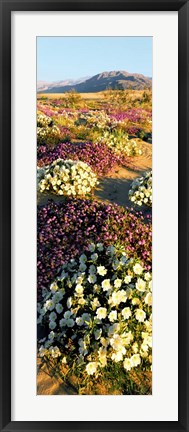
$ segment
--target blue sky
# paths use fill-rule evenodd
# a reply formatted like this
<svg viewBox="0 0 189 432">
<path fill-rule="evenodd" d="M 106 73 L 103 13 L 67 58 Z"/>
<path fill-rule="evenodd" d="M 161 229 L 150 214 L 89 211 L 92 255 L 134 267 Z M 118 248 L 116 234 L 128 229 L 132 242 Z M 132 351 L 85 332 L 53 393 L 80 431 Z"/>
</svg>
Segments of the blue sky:
<svg viewBox="0 0 189 432">
<path fill-rule="evenodd" d="M 119 70 L 124 70 L 131 73 L 141 73 L 148 77 L 152 77 L 152 37 L 37 37 L 37 80 L 51 81 L 49 82 L 67 79 L 76 79 L 81 77 L 90 76 L 106 71 Z"/>
</svg>

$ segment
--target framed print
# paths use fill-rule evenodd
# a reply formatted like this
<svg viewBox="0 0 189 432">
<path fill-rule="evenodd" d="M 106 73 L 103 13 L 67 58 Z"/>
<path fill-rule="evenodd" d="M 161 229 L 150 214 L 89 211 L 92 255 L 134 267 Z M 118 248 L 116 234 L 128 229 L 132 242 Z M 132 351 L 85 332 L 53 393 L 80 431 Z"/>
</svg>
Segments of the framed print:
<svg viewBox="0 0 189 432">
<path fill-rule="evenodd" d="M 1 107 L 1 239 L 1 431 L 26 430 L 116 430 L 188 430 L 188 321 L 187 270 L 188 228 L 187 224 L 188 112 L 188 1 L 150 1 L 98 2 L 1 1 L 1 88 L 2 92 Z"/>
</svg>

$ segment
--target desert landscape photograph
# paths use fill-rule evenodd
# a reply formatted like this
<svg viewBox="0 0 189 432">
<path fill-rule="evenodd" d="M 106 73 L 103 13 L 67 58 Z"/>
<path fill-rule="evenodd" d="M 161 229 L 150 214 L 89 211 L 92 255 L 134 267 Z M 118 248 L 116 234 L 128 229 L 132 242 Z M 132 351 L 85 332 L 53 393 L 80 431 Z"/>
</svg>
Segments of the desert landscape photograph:
<svg viewBox="0 0 189 432">
<path fill-rule="evenodd" d="M 36 394 L 42 395 L 152 395 L 152 140 L 152 37 L 65 37 L 37 37 L 36 135 L 37 159 L 36 175 L 37 181 L 37 353 L 36 365 L 37 375 Z"/>
</svg>

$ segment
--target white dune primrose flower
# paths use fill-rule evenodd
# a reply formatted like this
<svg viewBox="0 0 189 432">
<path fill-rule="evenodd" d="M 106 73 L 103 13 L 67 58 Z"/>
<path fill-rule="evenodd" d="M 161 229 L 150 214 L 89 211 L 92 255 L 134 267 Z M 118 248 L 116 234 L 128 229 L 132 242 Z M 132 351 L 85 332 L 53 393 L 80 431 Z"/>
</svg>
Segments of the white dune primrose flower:
<svg viewBox="0 0 189 432">
<path fill-rule="evenodd" d="M 128 318 L 132 315 L 130 307 L 126 307 L 121 311 L 123 312 L 121 312 L 124 319 L 130 319 Z"/>
<path fill-rule="evenodd" d="M 134 354 L 131 358 L 132 365 L 135 367 L 139 365 L 141 363 L 141 359 L 139 354 Z"/>
<path fill-rule="evenodd" d="M 135 313 L 135 315 L 136 319 L 140 322 L 144 322 L 146 317 L 146 313 L 141 309 L 137 309 Z"/>
<path fill-rule="evenodd" d="M 78 326 L 82 326 L 84 323 L 84 321 L 82 317 L 77 317 L 76 319 L 76 323 Z"/>
<path fill-rule="evenodd" d="M 145 298 L 145 302 L 148 306 L 152 306 L 152 295 L 150 291 L 146 296 Z"/>
<path fill-rule="evenodd" d="M 81 272 L 85 272 L 85 271 L 87 268 L 87 266 L 83 263 L 81 263 L 79 267 L 79 269 Z"/>
<path fill-rule="evenodd" d="M 101 319 L 105 319 L 107 315 L 107 309 L 103 307 L 99 307 L 96 312 L 97 318 L 101 320 Z"/>
<path fill-rule="evenodd" d="M 93 243 L 91 243 L 88 248 L 88 249 L 90 252 L 94 252 L 95 250 L 95 244 Z"/>
<path fill-rule="evenodd" d="M 138 275 L 141 275 L 143 271 L 143 267 L 138 263 L 136 263 L 133 268 L 134 273 Z"/>
<path fill-rule="evenodd" d="M 126 302 L 127 298 L 127 295 L 125 291 L 124 290 L 120 290 L 116 292 L 114 292 L 113 291 L 112 296 L 109 300 L 111 304 L 111 301 L 114 306 L 118 306 L 121 302 Z"/>
<path fill-rule="evenodd" d="M 41 345 L 41 347 L 39 349 L 39 355 L 40 357 L 44 357 L 47 353 L 48 352 L 46 348 L 45 349 L 43 345 Z"/>
<path fill-rule="evenodd" d="M 66 323 L 67 327 L 73 327 L 75 323 L 73 319 L 72 318 L 68 318 L 70 319 L 67 319 Z"/>
<path fill-rule="evenodd" d="M 57 317 L 57 314 L 55 312 L 51 312 L 49 316 L 50 321 L 55 321 Z"/>
<path fill-rule="evenodd" d="M 104 250 L 103 244 L 101 243 L 97 243 L 97 248 L 100 252 Z"/>
<path fill-rule="evenodd" d="M 130 277 L 132 276 L 128 275 L 124 278 L 124 282 L 127 284 L 129 284 L 130 283 L 132 278 Z"/>
<path fill-rule="evenodd" d="M 146 274 L 145 272 L 144 278 L 146 281 L 150 281 L 151 279 L 151 275 L 148 271 Z"/>
<path fill-rule="evenodd" d="M 118 351 L 114 353 L 112 353 L 111 358 L 112 360 L 116 362 L 116 363 L 121 361 L 123 360 L 123 356 L 122 352 Z"/>
<path fill-rule="evenodd" d="M 124 369 L 127 369 L 125 370 L 130 371 L 133 365 L 132 360 L 129 358 L 125 358 L 123 364 Z"/>
<path fill-rule="evenodd" d="M 56 328 L 56 322 L 54 321 L 50 321 L 49 323 L 49 327 L 52 331 L 53 330 Z"/>
<path fill-rule="evenodd" d="M 97 261 L 98 257 L 98 254 L 97 253 L 93 253 L 91 256 L 91 260 L 94 262 Z"/>
<path fill-rule="evenodd" d="M 45 306 L 46 309 L 52 311 L 54 309 L 55 305 L 54 301 L 51 299 L 50 299 L 46 301 L 44 306 Z"/>
<path fill-rule="evenodd" d="M 78 295 L 82 295 L 83 293 L 83 286 L 81 284 L 77 284 L 75 290 Z"/>
<path fill-rule="evenodd" d="M 57 291 L 53 296 L 52 300 L 56 303 L 60 303 L 58 302 L 61 301 L 64 295 L 64 293 L 60 291 Z"/>
<path fill-rule="evenodd" d="M 146 290 L 146 283 L 143 279 L 139 278 L 138 277 L 136 284 L 136 288 L 138 291 L 143 292 Z"/>
<path fill-rule="evenodd" d="M 101 285 L 103 289 L 103 291 L 107 291 L 111 288 L 110 279 L 104 279 L 101 284 Z"/>
<path fill-rule="evenodd" d="M 122 284 L 122 280 L 117 278 L 117 279 L 114 280 L 114 285 L 116 288 L 120 288 Z"/>
<path fill-rule="evenodd" d="M 96 269 L 95 265 L 91 264 L 93 265 L 90 265 L 89 269 L 89 273 L 94 275 L 95 273 L 96 275 Z"/>
<path fill-rule="evenodd" d="M 48 336 L 49 339 L 52 340 L 53 340 L 55 336 L 55 332 L 53 331 L 51 331 Z"/>
<path fill-rule="evenodd" d="M 115 351 L 119 351 L 123 354 L 127 353 L 126 352 L 126 350 L 124 346 L 124 339 L 118 334 L 114 334 L 112 338 L 110 339 L 110 343 L 113 348 Z"/>
<path fill-rule="evenodd" d="M 97 369 L 97 363 L 95 362 L 91 362 L 87 364 L 86 369 L 88 375 L 92 375 L 96 373 Z"/>
<path fill-rule="evenodd" d="M 69 319 L 71 317 L 72 313 L 71 311 L 66 311 L 64 314 L 64 318 L 67 319 Z"/>
<path fill-rule="evenodd" d="M 59 322 L 60 327 L 62 327 L 66 326 L 66 323 L 68 321 L 64 318 L 62 318 Z"/>
<path fill-rule="evenodd" d="M 50 286 L 50 289 L 52 293 L 55 293 L 58 289 L 58 285 L 56 283 L 52 283 Z"/>
<path fill-rule="evenodd" d="M 84 254 L 82 254 L 79 259 L 80 263 L 86 263 L 87 259 L 87 256 Z"/>
<path fill-rule="evenodd" d="M 59 315 L 63 310 L 63 306 L 59 303 L 57 304 L 56 305 L 56 310 Z"/>
<path fill-rule="evenodd" d="M 51 346 L 49 349 L 49 351 L 50 355 L 54 358 L 56 358 L 62 355 L 61 354 L 61 353 L 58 347 L 56 345 L 55 347 Z"/>
<path fill-rule="evenodd" d="M 107 270 L 104 266 L 100 265 L 102 266 L 98 266 L 97 269 L 97 273 L 101 276 L 105 276 L 107 274 Z"/>
<path fill-rule="evenodd" d="M 117 311 L 115 310 L 113 310 L 109 313 L 108 317 L 110 322 L 113 322 L 117 320 Z"/>
</svg>

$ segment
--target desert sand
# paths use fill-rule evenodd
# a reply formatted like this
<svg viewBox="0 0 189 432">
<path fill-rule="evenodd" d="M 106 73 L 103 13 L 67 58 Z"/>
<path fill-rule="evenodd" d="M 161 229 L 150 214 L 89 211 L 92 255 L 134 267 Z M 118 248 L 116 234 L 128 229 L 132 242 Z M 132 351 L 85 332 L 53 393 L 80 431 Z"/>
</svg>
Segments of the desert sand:
<svg viewBox="0 0 189 432">
<path fill-rule="evenodd" d="M 101 180 L 99 186 L 95 192 L 95 196 L 99 199 L 104 202 L 111 202 L 126 207 L 124 206 L 132 207 L 132 203 L 128 200 L 128 193 L 131 186 L 132 181 L 136 178 L 141 176 L 144 172 L 150 169 L 152 165 L 152 145 L 143 142 L 141 146 L 143 152 L 142 156 L 133 158 L 133 163 L 135 166 L 135 168 L 130 168 L 118 167 L 109 175 Z"/>
</svg>

